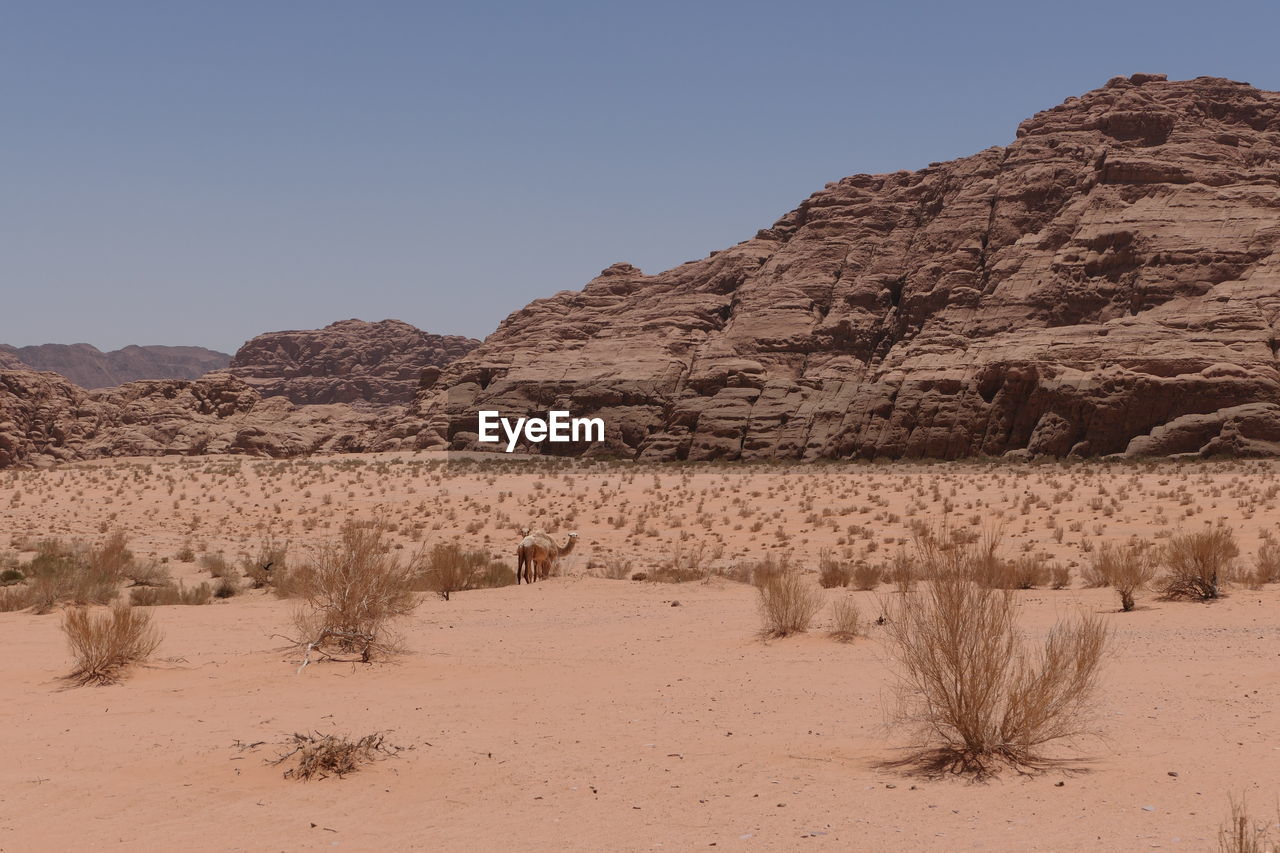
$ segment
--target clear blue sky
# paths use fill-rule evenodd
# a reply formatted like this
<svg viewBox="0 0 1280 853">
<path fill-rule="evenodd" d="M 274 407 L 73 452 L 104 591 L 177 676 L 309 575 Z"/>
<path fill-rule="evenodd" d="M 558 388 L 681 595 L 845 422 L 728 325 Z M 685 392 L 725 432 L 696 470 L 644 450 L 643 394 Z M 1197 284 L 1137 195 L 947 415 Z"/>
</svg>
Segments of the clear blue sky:
<svg viewBox="0 0 1280 853">
<path fill-rule="evenodd" d="M 747 238 L 827 182 L 849 174 L 913 168 L 1011 141 L 1018 121 L 1119 75 L 1148 70 L 1180 79 L 1210 73 L 1280 90 L 1280 4 L 1273 2 L 664 2 L 241 2 L 0 0 L 0 282 L 0 343 L 89 342 L 108 349 L 130 343 L 197 344 L 230 351 L 262 330 L 313 327 L 347 317 L 399 318 L 433 331 L 483 336 L 528 300 L 581 286 L 610 262 L 629 261 L 652 273 Z"/>
</svg>

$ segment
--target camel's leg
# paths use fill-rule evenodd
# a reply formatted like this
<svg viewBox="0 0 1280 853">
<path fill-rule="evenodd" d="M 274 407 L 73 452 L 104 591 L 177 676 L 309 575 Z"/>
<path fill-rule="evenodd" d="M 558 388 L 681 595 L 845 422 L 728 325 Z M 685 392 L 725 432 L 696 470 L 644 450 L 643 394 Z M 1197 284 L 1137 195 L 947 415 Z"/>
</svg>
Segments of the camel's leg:
<svg viewBox="0 0 1280 853">
<path fill-rule="evenodd" d="M 523 574 L 525 570 L 526 560 L 524 553 L 518 554 L 517 579 L 517 585 L 520 585 Z"/>
</svg>

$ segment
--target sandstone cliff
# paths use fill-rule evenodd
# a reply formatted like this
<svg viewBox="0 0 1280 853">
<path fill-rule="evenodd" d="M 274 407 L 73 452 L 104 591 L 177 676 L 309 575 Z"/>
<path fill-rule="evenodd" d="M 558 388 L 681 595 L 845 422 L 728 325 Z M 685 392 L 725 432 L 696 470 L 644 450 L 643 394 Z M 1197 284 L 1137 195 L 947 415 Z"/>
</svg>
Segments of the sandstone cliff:
<svg viewBox="0 0 1280 853">
<path fill-rule="evenodd" d="M 337 322 L 318 330 L 272 332 L 257 336 L 240 348 L 231 361 L 230 371 L 266 397 L 283 396 L 298 404 L 341 403 L 405 404 L 413 400 L 425 370 L 431 375 L 479 345 L 479 341 L 459 336 L 432 335 L 396 319 L 372 323 L 353 319 Z"/>
<path fill-rule="evenodd" d="M 117 456 L 151 456 L 169 454 L 239 453 L 275 457 L 295 456 L 317 451 L 348 452 L 383 449 L 376 434 L 374 415 L 356 413 L 342 405 L 298 407 L 281 398 L 264 400 L 251 388 L 232 375 L 215 373 L 197 380 L 141 381 L 102 391 L 87 391 L 57 374 L 0 370 L 0 468 Z"/>
<path fill-rule="evenodd" d="M 231 355 L 199 347 L 177 346 L 128 346 L 118 350 L 104 352 L 89 344 L 79 343 L 70 345 L 54 344 L 20 347 L 0 345 L 0 369 L 28 369 L 56 372 L 85 388 L 106 388 L 144 379 L 194 379 L 208 372 L 227 368 Z M 10 358 L 4 359 L 6 352 Z"/>
<path fill-rule="evenodd" d="M 1023 121 L 1012 143 L 914 172 L 851 176 L 828 186 L 746 242 L 653 276 L 626 264 L 613 265 L 579 292 L 563 292 L 514 313 L 479 347 L 424 388 L 388 440 L 403 446 L 493 449 L 474 442 L 477 408 L 524 414 L 558 408 L 604 417 L 609 428 L 607 448 L 547 446 L 545 452 L 605 451 L 652 459 L 1081 455 L 1204 452 L 1275 453 L 1280 441 L 1280 95 L 1216 77 L 1169 83 L 1160 75 L 1132 75 Z"/>
</svg>

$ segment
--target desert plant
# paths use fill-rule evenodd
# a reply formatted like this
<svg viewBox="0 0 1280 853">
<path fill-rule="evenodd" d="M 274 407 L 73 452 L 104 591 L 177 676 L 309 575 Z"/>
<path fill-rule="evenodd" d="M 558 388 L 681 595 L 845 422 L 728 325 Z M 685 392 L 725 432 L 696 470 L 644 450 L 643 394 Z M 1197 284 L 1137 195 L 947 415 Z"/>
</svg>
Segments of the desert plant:
<svg viewBox="0 0 1280 853">
<path fill-rule="evenodd" d="M 386 633 L 388 622 L 413 610 L 418 602 L 412 591 L 417 569 L 412 560 L 407 566 L 392 554 L 381 526 L 367 527 L 348 522 L 342 529 L 339 540 L 321 546 L 310 563 L 291 574 L 292 588 L 304 601 L 295 615 L 295 624 L 301 635 L 298 643 L 306 647 L 305 664 L 313 650 L 332 658 L 337 654 L 354 655 L 354 659 L 367 662 L 380 655 L 392 652 L 395 648 Z"/>
<path fill-rule="evenodd" d="M 1015 624 L 1015 605 L 1011 591 L 993 589 L 974 582 L 959 560 L 959 570 L 944 571 L 933 578 L 927 589 L 902 596 L 886 615 L 886 624 L 895 655 L 902 667 L 900 719 L 919 726 L 922 751 L 913 756 L 934 770 L 985 775 L 1004 764 L 1032 768 L 1043 760 L 1042 750 L 1049 742 L 1083 734 L 1107 637 L 1103 623 L 1095 617 L 1054 625 L 1039 652 L 1032 652 L 1023 644 Z"/>
<path fill-rule="evenodd" d="M 1173 536 L 1163 550 L 1162 560 L 1168 571 L 1159 583 L 1165 598 L 1207 600 L 1219 598 L 1221 594 L 1221 583 L 1230 575 L 1234 560 L 1240 553 L 1232 532 L 1228 528 L 1218 527 L 1207 530 Z"/>
<path fill-rule="evenodd" d="M 1135 604 L 1134 594 L 1152 581 L 1155 577 L 1157 564 L 1151 549 L 1146 543 L 1133 543 L 1123 546 L 1111 542 L 1103 544 L 1096 552 L 1091 563 L 1091 573 L 1115 589 L 1120 598 L 1122 612 L 1133 611 Z"/>
<path fill-rule="evenodd" d="M 804 577 L 799 572 L 785 571 L 768 578 L 758 585 L 759 605 L 763 622 L 763 634 L 768 637 L 782 637 L 806 631 L 824 602 L 820 591 L 809 586 Z"/>
<path fill-rule="evenodd" d="M 851 585 L 854 589 L 867 591 L 876 589 L 882 579 L 882 572 L 881 567 L 864 561 L 860 561 L 854 566 L 851 577 Z"/>
<path fill-rule="evenodd" d="M 830 633 L 832 637 L 844 642 L 850 641 L 863 633 L 861 616 L 854 600 L 849 597 L 843 597 L 836 600 L 832 606 L 832 628 Z"/>
<path fill-rule="evenodd" d="M 34 602 L 30 588 L 25 586 L 12 586 L 0 588 L 0 612 L 11 612 L 25 609 L 32 606 Z"/>
<path fill-rule="evenodd" d="M 220 553 L 209 553 L 201 556 L 198 562 L 199 566 L 202 570 L 208 571 L 211 577 L 216 579 L 229 575 L 234 571 L 224 555 Z"/>
<path fill-rule="evenodd" d="M 1255 588 L 1265 584 L 1280 582 L 1280 543 L 1272 539 L 1265 539 L 1260 544 L 1253 561 L 1253 568 L 1250 579 Z"/>
<path fill-rule="evenodd" d="M 256 556 L 241 559 L 241 572 L 249 581 L 251 588 L 258 589 L 272 586 L 274 578 L 287 574 L 288 543 L 280 543 L 269 535 L 260 542 Z"/>
<path fill-rule="evenodd" d="M 1231 815 L 1229 821 L 1219 828 L 1218 847 L 1220 853 L 1273 853 L 1277 850 L 1280 839 L 1274 838 L 1268 822 L 1253 819 L 1249 814 L 1246 802 L 1233 796 L 1229 798 Z"/>
<path fill-rule="evenodd" d="M 837 558 L 829 549 L 823 549 L 819 556 L 819 585 L 827 589 L 847 586 L 851 579 L 852 573 L 848 566 Z"/>
<path fill-rule="evenodd" d="M 160 643 L 160 636 L 151 623 L 151 615 L 118 603 L 106 612 L 95 613 L 84 607 L 73 607 L 65 614 L 62 627 L 71 649 L 75 664 L 69 678 L 77 684 L 106 684 L 117 680 L 121 670 L 132 663 L 147 659 Z"/>
<path fill-rule="evenodd" d="M 323 779 L 332 776 L 342 777 L 357 770 L 381 756 L 395 755 L 402 748 L 387 744 L 384 733 L 375 733 L 356 739 L 336 735 L 302 734 L 295 733 L 290 740 L 291 747 L 269 763 L 278 765 L 296 758 L 295 764 L 284 772 L 284 777 L 306 781 L 315 778 Z"/>
<path fill-rule="evenodd" d="M 180 583 L 176 584 L 157 587 L 137 587 L 130 589 L 130 603 L 135 606 L 185 605 L 190 606 L 209 604 L 213 596 L 213 592 L 208 583 L 201 583 L 194 587 L 188 588 Z"/>
<path fill-rule="evenodd" d="M 459 543 L 437 544 L 427 556 L 425 567 L 416 583 L 416 587 L 436 592 L 441 598 L 448 601 L 452 592 L 509 585 L 515 583 L 515 572 L 510 566 L 480 551 L 467 551 Z"/>
<path fill-rule="evenodd" d="M 1050 585 L 1052 589 L 1059 590 L 1065 589 L 1069 587 L 1071 583 L 1071 574 L 1070 570 L 1067 566 L 1057 562 L 1053 562 L 1049 567 L 1050 577 Z"/>
</svg>

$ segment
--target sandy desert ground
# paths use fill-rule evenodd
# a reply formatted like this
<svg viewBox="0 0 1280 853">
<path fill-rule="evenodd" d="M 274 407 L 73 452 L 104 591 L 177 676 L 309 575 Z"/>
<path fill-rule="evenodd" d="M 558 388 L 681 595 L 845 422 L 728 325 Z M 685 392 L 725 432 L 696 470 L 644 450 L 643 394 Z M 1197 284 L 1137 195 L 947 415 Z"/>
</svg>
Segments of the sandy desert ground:
<svg viewBox="0 0 1280 853">
<path fill-rule="evenodd" d="M 382 520 L 405 556 L 423 544 L 458 541 L 511 562 L 521 525 L 580 533 L 579 546 L 546 583 L 457 592 L 447 602 L 430 593 L 397 627 L 407 651 L 385 664 L 314 663 L 298 673 L 299 653 L 284 642 L 295 603 L 255 589 L 206 606 L 151 607 L 164 640 L 152 660 L 109 687 L 72 687 L 62 678 L 72 665 L 57 613 L 0 612 L 1 672 L 7 723 L 0 731 L 0 850 L 138 849 L 747 850 L 1213 850 L 1232 795 L 1245 797 L 1259 816 L 1275 815 L 1280 778 L 1280 586 L 1231 585 L 1226 598 L 1208 604 L 1164 601 L 1144 592 L 1134 613 L 1119 613 L 1113 590 L 1083 588 L 1079 576 L 1101 543 L 1139 536 L 1158 543 L 1177 533 L 1223 522 L 1236 533 L 1245 566 L 1280 521 L 1280 464 L 1272 462 L 662 466 L 391 454 L 278 462 L 239 458 L 123 460 L 0 474 L 0 550 L 20 560 L 48 536 L 94 541 L 120 528 L 140 558 L 152 558 L 189 585 L 210 577 L 181 551 L 240 559 L 270 534 L 298 561 L 351 518 Z M 883 627 L 845 644 L 827 637 L 827 608 L 806 635 L 763 641 L 755 587 L 731 579 L 735 565 L 771 553 L 813 570 L 823 549 L 846 560 L 878 561 L 911 544 L 912 526 L 945 518 L 962 527 L 1002 522 L 1006 554 L 1040 554 L 1072 571 L 1070 588 L 1018 591 L 1019 625 L 1033 639 L 1063 615 L 1099 613 L 1115 631 L 1095 706 L 1097 735 L 1062 753 L 1073 761 L 1039 774 L 1002 773 L 990 781 L 926 777 L 892 764 L 908 741 L 890 719 L 897 680 Z M 381 730 L 405 750 L 346 777 L 300 783 L 269 764 L 291 733 L 309 731 L 361 734 Z M 886 583 L 874 591 L 823 590 L 828 601 L 852 597 L 868 621 L 897 593 Z M 679 584 L 619 580 L 675 563 L 704 578 Z"/>
</svg>

